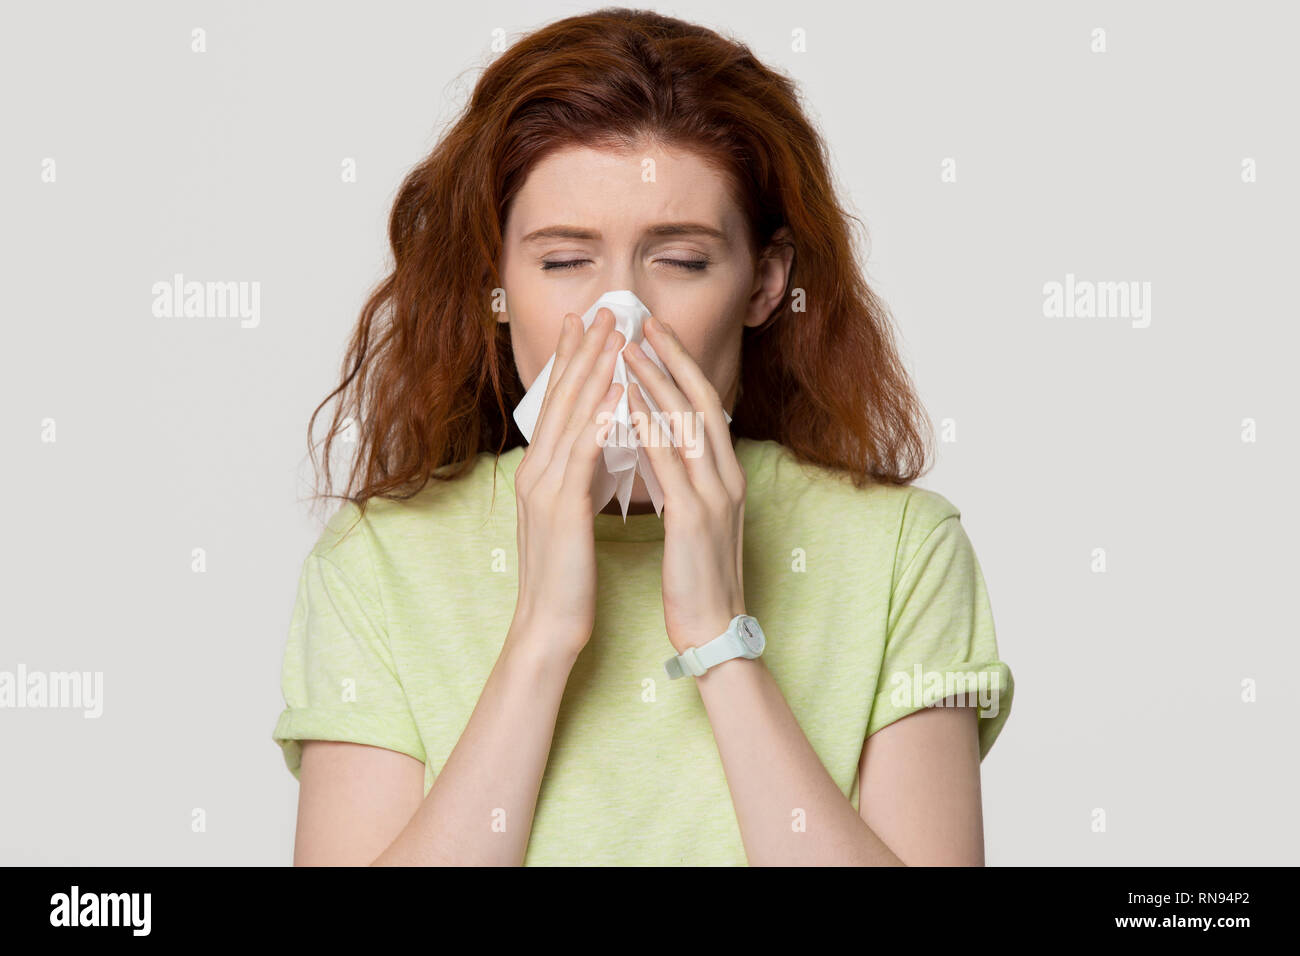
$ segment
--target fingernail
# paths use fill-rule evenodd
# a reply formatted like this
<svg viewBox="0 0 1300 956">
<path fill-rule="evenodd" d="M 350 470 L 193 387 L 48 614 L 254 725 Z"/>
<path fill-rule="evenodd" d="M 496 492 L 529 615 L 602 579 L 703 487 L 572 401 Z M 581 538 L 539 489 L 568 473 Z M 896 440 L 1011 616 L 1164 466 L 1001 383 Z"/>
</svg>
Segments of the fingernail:
<svg viewBox="0 0 1300 956">
<path fill-rule="evenodd" d="M 611 331 L 605 341 L 603 348 L 604 351 L 614 351 L 618 346 L 618 338 L 619 334 L 615 331 Z"/>
</svg>

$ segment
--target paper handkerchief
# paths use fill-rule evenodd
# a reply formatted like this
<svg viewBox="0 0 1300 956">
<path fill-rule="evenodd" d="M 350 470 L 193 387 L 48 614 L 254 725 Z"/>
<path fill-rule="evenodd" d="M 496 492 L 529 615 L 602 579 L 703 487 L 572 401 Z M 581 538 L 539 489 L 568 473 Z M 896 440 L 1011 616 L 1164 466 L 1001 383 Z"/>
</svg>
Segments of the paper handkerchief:
<svg viewBox="0 0 1300 956">
<path fill-rule="evenodd" d="M 592 488 L 593 505 L 597 514 L 617 495 L 625 522 L 633 485 L 637 474 L 643 478 L 657 515 L 662 515 L 663 492 L 653 473 L 648 455 L 636 439 L 631 426 L 628 387 L 633 382 L 642 387 L 642 393 L 653 413 L 662 411 L 636 376 L 627 368 L 622 352 L 629 347 L 640 347 L 656 366 L 672 380 L 672 376 L 643 335 L 643 322 L 651 313 L 632 291 L 624 290 L 605 292 L 582 317 L 583 329 L 590 328 L 600 308 L 609 308 L 615 317 L 615 329 L 627 339 L 615 360 L 613 382 L 625 386 L 613 414 L 614 422 L 605 439 L 602 460 L 598 462 Z M 555 359 L 553 354 L 512 414 L 525 440 L 531 441 Z M 731 416 L 723 409 L 727 422 L 731 423 Z"/>
</svg>

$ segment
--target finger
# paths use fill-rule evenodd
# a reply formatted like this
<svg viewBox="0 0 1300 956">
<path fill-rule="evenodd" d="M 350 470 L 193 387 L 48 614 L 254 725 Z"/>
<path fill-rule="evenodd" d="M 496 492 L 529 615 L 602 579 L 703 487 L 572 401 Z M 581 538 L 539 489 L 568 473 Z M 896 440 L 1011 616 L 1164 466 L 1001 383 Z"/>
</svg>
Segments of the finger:
<svg viewBox="0 0 1300 956">
<path fill-rule="evenodd" d="M 713 453 L 716 468 L 723 481 L 733 493 L 744 485 L 743 471 L 736 457 L 728 423 L 716 389 L 667 323 L 657 317 L 651 317 L 644 325 L 645 332 L 655 353 L 669 370 L 681 390 L 702 415 L 709 446 Z"/>
<path fill-rule="evenodd" d="M 664 492 L 665 502 L 677 501 L 681 507 L 696 498 L 696 491 L 686 467 L 658 418 L 653 415 L 640 387 L 631 382 L 628 390 L 630 415 L 636 434 L 637 441 L 648 456 L 655 476 Z"/>
<path fill-rule="evenodd" d="M 608 336 L 590 375 L 582 385 L 581 389 L 573 404 L 569 420 L 557 440 L 553 461 L 562 465 L 569 455 L 573 443 L 594 414 L 606 391 L 611 385 L 619 347 L 625 342 L 623 335 L 616 330 Z"/>
<path fill-rule="evenodd" d="M 547 387 L 538 411 L 538 422 L 542 418 L 553 395 L 554 387 L 559 375 L 567 365 L 582 338 L 583 329 L 580 317 L 575 313 L 570 312 L 566 314 L 562 320 Z M 536 438 L 534 433 L 534 444 Z"/>
<path fill-rule="evenodd" d="M 566 426 L 578 391 L 591 373 L 602 346 L 614 327 L 613 314 L 603 308 L 586 332 L 571 358 L 557 377 L 553 372 L 547 392 L 555 391 L 544 416 L 540 412 L 533 443 L 541 445 L 548 459 L 553 456 L 555 442 Z"/>
<path fill-rule="evenodd" d="M 569 454 L 562 481 L 562 486 L 568 494 L 589 491 L 593 483 L 598 460 L 602 454 L 605 441 L 614 424 L 613 412 L 619 401 L 623 390 L 622 383 L 611 383 L 593 414 L 572 445 Z"/>
<path fill-rule="evenodd" d="M 706 421 L 676 384 L 638 347 L 624 351 L 625 360 L 637 376 L 648 395 L 668 417 L 674 441 L 679 447 L 679 454 L 695 486 L 701 490 L 721 491 L 725 489 L 717 469 Z"/>
</svg>

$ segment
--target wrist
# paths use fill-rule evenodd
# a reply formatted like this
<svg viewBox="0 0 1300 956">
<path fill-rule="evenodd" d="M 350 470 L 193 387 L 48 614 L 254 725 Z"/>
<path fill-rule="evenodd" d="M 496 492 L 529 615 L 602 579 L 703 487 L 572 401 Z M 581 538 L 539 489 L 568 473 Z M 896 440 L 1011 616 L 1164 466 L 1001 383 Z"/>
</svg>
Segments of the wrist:
<svg viewBox="0 0 1300 956">
<path fill-rule="evenodd" d="M 500 656 L 514 666 L 518 666 L 540 677 L 552 674 L 562 674 L 566 677 L 573 667 L 582 649 L 582 643 L 554 639 L 549 635 L 517 624 L 512 626 L 503 645 Z"/>
<path fill-rule="evenodd" d="M 724 616 L 720 613 L 704 618 L 697 622 L 682 625 L 669 632 L 669 641 L 679 655 L 692 647 L 701 647 L 726 632 L 732 619 L 738 615 L 747 613 L 743 607 Z"/>
</svg>

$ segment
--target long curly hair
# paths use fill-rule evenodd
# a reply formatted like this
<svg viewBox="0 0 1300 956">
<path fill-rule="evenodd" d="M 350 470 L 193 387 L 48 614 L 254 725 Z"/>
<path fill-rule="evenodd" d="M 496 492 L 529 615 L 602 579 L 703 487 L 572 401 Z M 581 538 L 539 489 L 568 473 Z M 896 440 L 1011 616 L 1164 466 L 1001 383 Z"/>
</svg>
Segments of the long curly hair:
<svg viewBox="0 0 1300 956">
<path fill-rule="evenodd" d="M 525 443 L 511 415 L 525 390 L 517 371 L 507 324 L 496 321 L 502 282 L 498 271 L 505 214 L 533 166 L 548 153 L 564 146 L 635 142 L 644 137 L 698 152 L 723 170 L 744 213 L 753 249 L 770 248 L 777 229 L 787 226 L 794 256 L 785 296 L 763 324 L 743 332 L 740 389 L 731 427 L 735 436 L 779 441 L 803 461 L 847 472 L 859 487 L 870 481 L 908 485 L 927 469 L 933 433 L 896 350 L 888 310 L 870 289 L 856 260 L 851 225 L 862 226 L 835 198 L 826 144 L 803 113 L 794 81 L 762 64 L 745 45 L 697 25 L 648 11 L 610 8 L 557 21 L 520 38 L 483 71 L 464 110 L 400 187 L 388 225 L 394 265 L 366 301 L 343 361 L 341 382 L 313 412 L 308 428 L 309 455 L 315 467 L 315 419 L 332 400 L 338 400 L 324 448 L 325 497 L 344 497 L 362 507 L 370 497 L 409 498 L 432 480 L 449 481 L 464 475 L 483 451 L 501 453 Z M 354 422 L 357 444 L 345 493 L 334 496 L 329 461 L 334 440 Z"/>
</svg>

